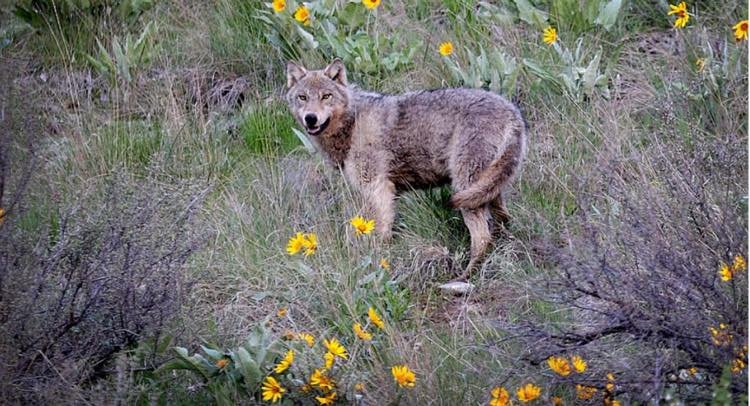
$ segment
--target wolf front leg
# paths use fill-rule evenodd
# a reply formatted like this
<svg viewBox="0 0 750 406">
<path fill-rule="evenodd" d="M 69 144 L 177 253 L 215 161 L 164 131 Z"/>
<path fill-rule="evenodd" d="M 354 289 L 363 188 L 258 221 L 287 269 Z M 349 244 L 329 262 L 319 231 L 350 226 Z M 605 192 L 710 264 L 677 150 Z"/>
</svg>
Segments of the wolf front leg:
<svg viewBox="0 0 750 406">
<path fill-rule="evenodd" d="M 389 180 L 383 177 L 379 177 L 374 180 L 366 184 L 362 185 L 362 192 L 366 201 L 368 211 L 374 215 L 376 224 L 375 229 L 378 235 L 385 241 L 390 241 L 392 234 L 392 228 L 395 216 L 395 185 Z"/>
</svg>

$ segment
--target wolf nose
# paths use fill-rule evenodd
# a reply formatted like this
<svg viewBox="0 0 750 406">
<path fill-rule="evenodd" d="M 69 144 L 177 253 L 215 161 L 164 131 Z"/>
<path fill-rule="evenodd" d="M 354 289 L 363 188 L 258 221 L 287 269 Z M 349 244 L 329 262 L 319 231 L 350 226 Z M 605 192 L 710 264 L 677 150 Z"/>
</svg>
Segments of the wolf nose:
<svg viewBox="0 0 750 406">
<path fill-rule="evenodd" d="M 305 124 L 309 127 L 311 127 L 315 125 L 317 121 L 317 117 L 313 114 L 308 114 L 304 116 L 304 118 Z"/>
</svg>

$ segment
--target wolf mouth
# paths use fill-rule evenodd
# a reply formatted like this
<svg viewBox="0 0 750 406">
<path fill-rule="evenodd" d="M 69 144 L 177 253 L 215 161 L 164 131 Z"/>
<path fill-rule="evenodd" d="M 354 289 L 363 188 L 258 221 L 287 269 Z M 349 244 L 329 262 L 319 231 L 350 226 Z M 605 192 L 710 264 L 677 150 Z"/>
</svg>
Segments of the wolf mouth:
<svg viewBox="0 0 750 406">
<path fill-rule="evenodd" d="M 306 129 L 309 135 L 314 135 L 312 136 L 318 135 L 324 131 L 327 127 L 330 121 L 330 117 L 323 122 L 323 123 L 318 126 L 310 127 L 306 127 Z"/>
</svg>

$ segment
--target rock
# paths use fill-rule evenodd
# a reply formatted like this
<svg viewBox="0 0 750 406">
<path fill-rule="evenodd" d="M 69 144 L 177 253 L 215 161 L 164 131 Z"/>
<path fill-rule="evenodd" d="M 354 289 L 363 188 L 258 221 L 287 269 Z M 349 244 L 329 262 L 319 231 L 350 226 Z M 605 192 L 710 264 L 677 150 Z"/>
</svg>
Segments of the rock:
<svg viewBox="0 0 750 406">
<path fill-rule="evenodd" d="M 476 286 L 468 282 L 458 281 L 452 281 L 447 283 L 446 283 L 439 286 L 439 289 L 447 293 L 451 293 L 457 295 L 463 295 L 468 293 L 472 291 Z"/>
</svg>

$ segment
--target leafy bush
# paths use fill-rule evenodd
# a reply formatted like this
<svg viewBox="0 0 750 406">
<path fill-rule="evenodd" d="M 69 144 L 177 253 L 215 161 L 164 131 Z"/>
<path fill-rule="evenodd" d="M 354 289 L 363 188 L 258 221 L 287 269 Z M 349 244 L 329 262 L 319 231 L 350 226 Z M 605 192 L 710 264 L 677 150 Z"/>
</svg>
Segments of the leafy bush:
<svg viewBox="0 0 750 406">
<path fill-rule="evenodd" d="M 266 26 L 266 36 L 269 42 L 281 49 L 284 58 L 299 60 L 303 53 L 313 52 L 325 60 L 331 60 L 334 56 L 342 59 L 353 71 L 364 76 L 379 76 L 404 69 L 410 65 L 416 52 L 421 49 L 422 43 L 419 39 L 406 35 L 395 36 L 379 32 L 383 29 L 377 26 L 378 22 L 377 10 L 368 10 L 362 3 L 346 2 L 335 0 L 317 0 L 301 4 L 295 1 L 286 1 L 284 10 L 264 9 L 259 10 L 258 17 Z M 308 17 L 298 22 L 296 14 L 299 9 L 305 9 Z"/>
</svg>

